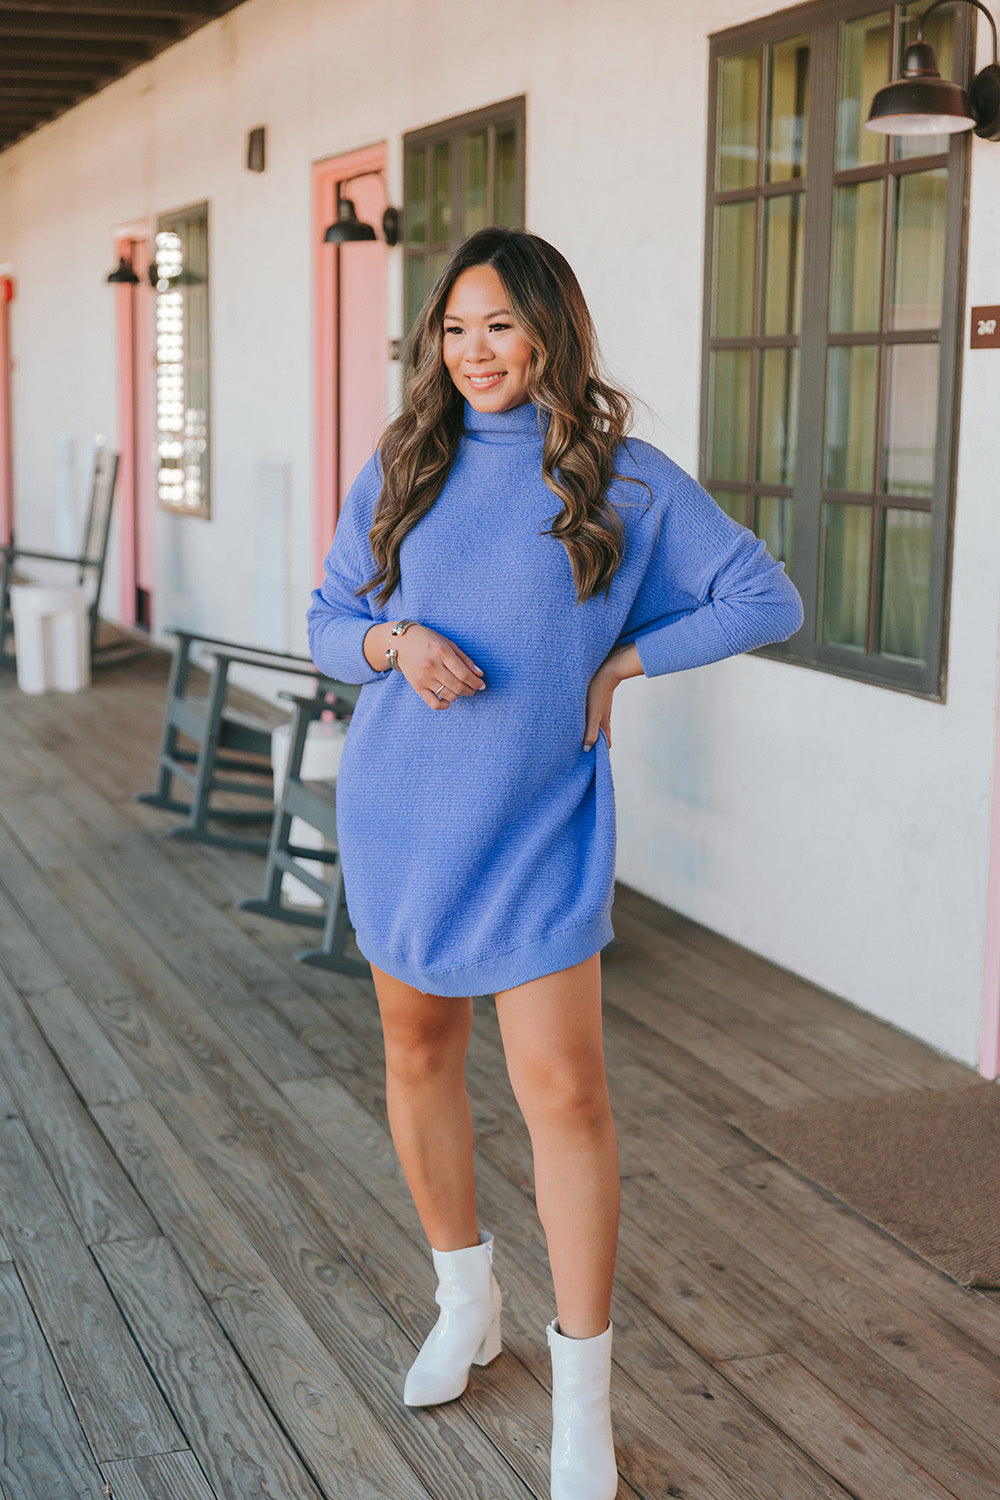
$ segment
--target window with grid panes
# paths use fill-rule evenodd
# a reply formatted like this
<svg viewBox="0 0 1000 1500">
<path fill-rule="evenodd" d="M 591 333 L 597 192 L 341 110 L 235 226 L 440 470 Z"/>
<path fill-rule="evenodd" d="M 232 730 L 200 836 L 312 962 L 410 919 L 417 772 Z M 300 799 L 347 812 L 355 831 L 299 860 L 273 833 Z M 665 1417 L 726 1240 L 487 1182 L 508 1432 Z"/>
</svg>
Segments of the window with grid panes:
<svg viewBox="0 0 1000 1500">
<path fill-rule="evenodd" d="M 404 230 L 405 326 L 409 329 L 418 311 L 453 250 L 472 233 L 491 224 L 520 229 L 524 223 L 524 97 L 520 97 L 410 133 L 404 137 Z"/>
<path fill-rule="evenodd" d="M 964 206 L 968 137 L 888 138 L 863 128 L 873 93 L 898 74 L 903 52 L 926 5 L 873 6 L 855 0 L 822 0 L 712 38 L 701 479 L 724 509 L 760 535 L 793 576 L 807 607 L 805 628 L 771 654 L 934 697 L 942 693 L 965 227 Z M 925 28 L 944 77 L 967 75 L 971 38 L 967 7 L 940 8 Z"/>
</svg>

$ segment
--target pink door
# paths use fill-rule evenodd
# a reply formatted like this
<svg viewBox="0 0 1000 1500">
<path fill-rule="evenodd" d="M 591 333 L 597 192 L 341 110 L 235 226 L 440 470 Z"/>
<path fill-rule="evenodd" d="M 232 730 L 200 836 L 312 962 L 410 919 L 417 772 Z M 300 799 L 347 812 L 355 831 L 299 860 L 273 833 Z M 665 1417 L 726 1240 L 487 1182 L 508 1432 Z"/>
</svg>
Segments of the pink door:
<svg viewBox="0 0 1000 1500">
<path fill-rule="evenodd" d="M 152 431 L 153 289 L 147 277 L 151 258 L 147 233 L 123 233 L 115 238 L 115 260 L 123 256 L 139 279 L 136 284 L 115 284 L 117 369 L 120 462 L 116 505 L 121 543 L 121 619 L 124 624 L 152 630 L 154 566 L 154 513 Z"/>
<path fill-rule="evenodd" d="M 380 145 L 317 163 L 313 170 L 313 216 L 315 287 L 315 377 L 316 385 L 315 550 L 317 573 L 328 550 L 343 501 L 354 477 L 375 449 L 386 419 L 388 360 L 387 300 L 388 254 L 380 226 L 386 203 L 384 146 Z M 374 225 L 378 239 L 335 246 L 324 243 L 324 231 L 335 219 L 338 194 L 353 200 L 359 220 Z"/>
<path fill-rule="evenodd" d="M 10 544 L 13 533 L 13 468 L 11 407 L 11 366 L 9 316 L 10 306 L 16 292 L 12 278 L 1 276 L 0 281 L 0 545 Z"/>
</svg>

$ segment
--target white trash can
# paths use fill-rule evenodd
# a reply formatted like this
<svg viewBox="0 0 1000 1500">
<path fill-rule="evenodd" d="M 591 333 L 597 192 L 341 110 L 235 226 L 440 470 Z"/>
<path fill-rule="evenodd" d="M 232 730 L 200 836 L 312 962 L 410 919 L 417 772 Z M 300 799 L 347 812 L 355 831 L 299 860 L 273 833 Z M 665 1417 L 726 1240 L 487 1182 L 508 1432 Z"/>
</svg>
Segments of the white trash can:
<svg viewBox="0 0 1000 1500">
<path fill-rule="evenodd" d="M 10 593 L 14 630 L 18 685 L 24 693 L 39 694 L 51 690 L 76 693 L 90 685 L 89 612 L 86 591 L 82 586 L 26 583 L 11 586 Z"/>
<path fill-rule="evenodd" d="M 300 775 L 305 780 L 335 780 L 339 767 L 348 726 L 342 721 L 320 721 L 309 724 Z M 271 741 L 271 755 L 275 804 L 279 801 L 284 784 L 291 744 L 291 722 L 273 729 Z M 282 878 L 282 894 L 294 905 L 322 907 L 325 900 L 287 871 Z M 300 818 L 292 819 L 289 842 L 306 847 L 323 848 L 324 841 L 322 833 Z M 304 866 L 311 869 L 319 878 L 326 878 L 327 868 L 322 862 L 302 861 Z"/>
</svg>

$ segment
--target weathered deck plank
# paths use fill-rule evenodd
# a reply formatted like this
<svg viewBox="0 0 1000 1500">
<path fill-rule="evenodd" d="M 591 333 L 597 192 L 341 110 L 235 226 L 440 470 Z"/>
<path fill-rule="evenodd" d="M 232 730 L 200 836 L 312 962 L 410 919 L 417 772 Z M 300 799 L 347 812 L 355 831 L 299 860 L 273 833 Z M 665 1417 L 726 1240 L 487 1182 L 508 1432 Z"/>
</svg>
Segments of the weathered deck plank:
<svg viewBox="0 0 1000 1500">
<path fill-rule="evenodd" d="M 31 798 L 16 809 L 8 809 L 5 818 L 33 859 L 52 873 L 53 882 L 78 915 L 93 914 L 102 901 L 112 923 L 126 918 L 140 939 L 171 968 L 180 980 L 194 985 L 223 1025 L 229 1024 L 262 1068 L 278 1078 L 314 1076 L 316 1059 L 295 1040 L 270 1009 L 260 1002 L 191 930 L 189 925 L 146 883 L 141 861 L 124 864 L 113 848 L 87 848 L 87 889 L 58 829 L 67 813 L 57 797 Z"/>
<path fill-rule="evenodd" d="M 42 944 L 56 964 L 56 983 L 63 983 L 70 974 L 76 988 L 83 994 L 106 994 L 127 993 L 131 987 L 84 925 L 76 918 L 0 819 L 0 886 L 5 887 L 7 898 L 20 910 L 22 923 L 26 920 L 36 941 Z"/>
<path fill-rule="evenodd" d="M 722 984 L 729 994 L 742 996 L 752 1017 L 763 994 L 784 1000 L 788 1006 L 788 1023 L 794 1027 L 830 1024 L 837 1036 L 858 1038 L 880 1053 L 888 1076 L 892 1060 L 915 1066 L 920 1082 L 905 1086 L 943 1087 L 958 1086 L 969 1078 L 969 1069 L 874 1016 L 851 1005 L 717 933 L 632 891 L 625 891 L 623 904 L 616 906 L 616 922 L 627 912 L 639 915 L 646 922 L 648 946 L 642 950 L 655 972 L 658 943 L 667 933 L 707 961 L 704 981 L 711 986 Z"/>
<path fill-rule="evenodd" d="M 854 1494 L 872 1493 L 884 1500 L 912 1500 L 916 1494 L 923 1500 L 949 1500 L 949 1492 L 884 1438 L 865 1418 L 837 1399 L 788 1354 L 733 1361 L 727 1368 L 728 1377 L 743 1388 L 757 1406 L 813 1452 L 825 1468 Z"/>
<path fill-rule="evenodd" d="M 889 1292 L 964 1344 L 977 1360 L 1000 1376 L 1000 1308 L 993 1306 L 982 1294 L 957 1285 L 881 1230 L 875 1230 L 866 1220 L 780 1162 L 766 1157 L 756 1160 L 751 1171 L 737 1175 L 744 1186 L 792 1224 L 805 1229 L 822 1244 L 835 1247 L 838 1260 Z"/>
<path fill-rule="evenodd" d="M 682 1265 L 692 1288 L 710 1287 L 751 1324 L 770 1331 L 832 1393 L 849 1405 L 853 1402 L 878 1429 L 962 1500 L 992 1500 L 999 1460 L 994 1434 L 986 1440 L 952 1411 L 956 1398 L 935 1401 L 888 1357 L 886 1349 L 866 1338 L 864 1328 L 854 1335 L 828 1307 L 784 1274 L 788 1255 L 795 1257 L 800 1243 L 793 1229 L 786 1249 L 784 1231 L 768 1233 L 766 1222 L 758 1234 L 756 1247 L 744 1244 L 750 1219 L 736 1215 L 723 1230 L 709 1206 L 696 1207 L 682 1194 L 654 1177 L 626 1181 L 623 1194 L 629 1215 L 642 1217 L 654 1245 L 669 1235 L 670 1252 Z M 645 1297 L 654 1314 L 675 1325 L 692 1345 L 725 1372 L 726 1350 L 701 1342 L 703 1331 L 686 1317 L 685 1305 L 655 1273 L 655 1259 L 646 1273 Z M 845 1268 L 834 1272 L 834 1290 L 851 1298 L 852 1280 Z"/>
<path fill-rule="evenodd" d="M 63 1201 L 11 1105 L 0 1099 L 5 1117 L 0 1122 L 0 1225 L 14 1256 L 14 1262 L 96 1458 L 101 1461 L 152 1454 L 184 1446 L 182 1437 L 119 1313 L 83 1239 L 70 1220 Z"/>
<path fill-rule="evenodd" d="M 96 1248 L 97 1259 L 178 1418 L 217 1500 L 321 1500 L 320 1491 L 287 1443 L 273 1415 L 246 1374 L 236 1352 L 222 1332 L 168 1241 L 160 1236 L 147 1240 L 119 1241 Z"/>
<path fill-rule="evenodd" d="M 11 900 L 0 885 L 0 960 L 6 973 L 23 995 L 44 994 L 47 990 L 59 987 L 65 981 L 52 956 L 25 921 L 24 914 Z"/>
<path fill-rule="evenodd" d="M 108 1485 L 107 1500 L 219 1500 L 194 1456 L 188 1449 L 167 1454 L 106 1464 L 101 1467 Z"/>
<path fill-rule="evenodd" d="M 816 1304 L 846 1333 L 852 1334 L 949 1410 L 959 1406 L 961 1420 L 991 1443 L 997 1440 L 996 1412 L 1000 1389 L 997 1374 L 900 1301 L 892 1290 L 877 1286 L 839 1261 L 835 1250 L 784 1219 L 761 1211 L 761 1201 L 735 1180 L 742 1168 L 720 1173 L 689 1144 L 678 1141 L 667 1167 L 661 1166 L 664 1187 L 686 1199 L 771 1268 L 806 1301 Z M 652 1223 L 665 1232 L 670 1224 L 670 1213 L 656 1205 L 654 1194 L 648 1194 Z M 625 1183 L 626 1195 L 633 1184 Z"/>
<path fill-rule="evenodd" d="M 102 1488 L 100 1474 L 25 1292 L 12 1265 L 0 1263 L 0 1434 L 0 1491 L 10 1500 L 99 1500 Z"/>
<path fill-rule="evenodd" d="M 0 975 L 0 1029 L 5 1041 L 0 1067 L 18 1109 L 83 1238 L 90 1244 L 111 1238 L 135 1238 L 155 1233 L 155 1224 L 54 1057 L 23 1002 L 6 980 Z"/>
<path fill-rule="evenodd" d="M 40 994 L 25 994 L 25 1003 L 36 1024 L 82 1099 L 89 1105 L 104 1102 L 117 1102 L 141 1096 L 141 1090 L 133 1074 L 108 1040 L 90 1011 L 69 985 L 61 984 Z"/>
</svg>

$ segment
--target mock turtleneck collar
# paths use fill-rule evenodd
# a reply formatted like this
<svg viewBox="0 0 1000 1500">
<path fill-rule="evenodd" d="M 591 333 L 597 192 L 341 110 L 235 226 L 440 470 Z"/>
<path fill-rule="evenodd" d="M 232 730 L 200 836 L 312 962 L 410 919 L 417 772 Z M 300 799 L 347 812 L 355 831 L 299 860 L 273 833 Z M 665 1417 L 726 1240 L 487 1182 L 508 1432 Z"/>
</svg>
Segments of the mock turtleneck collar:
<svg viewBox="0 0 1000 1500">
<path fill-rule="evenodd" d="M 503 412 L 478 412 L 466 400 L 465 407 L 464 424 L 466 436 L 478 442 L 500 444 L 542 441 L 549 422 L 549 413 L 530 402 Z"/>
</svg>

